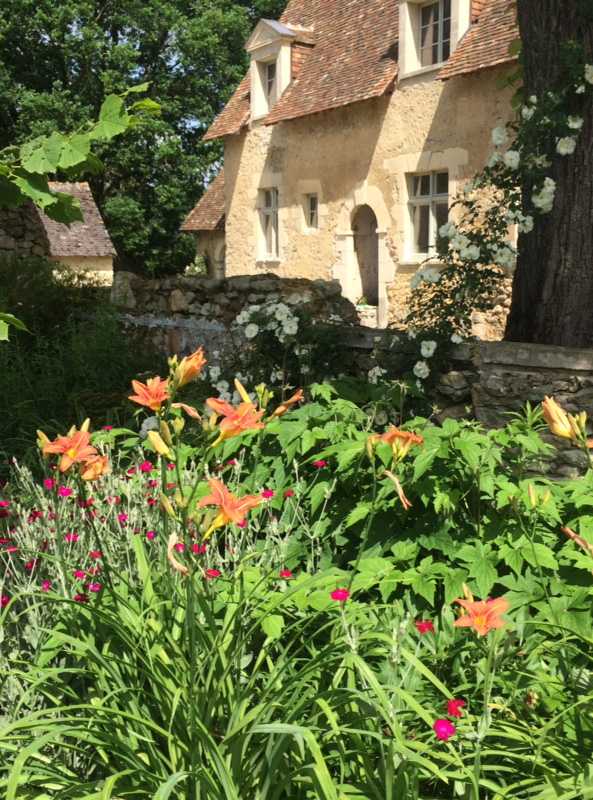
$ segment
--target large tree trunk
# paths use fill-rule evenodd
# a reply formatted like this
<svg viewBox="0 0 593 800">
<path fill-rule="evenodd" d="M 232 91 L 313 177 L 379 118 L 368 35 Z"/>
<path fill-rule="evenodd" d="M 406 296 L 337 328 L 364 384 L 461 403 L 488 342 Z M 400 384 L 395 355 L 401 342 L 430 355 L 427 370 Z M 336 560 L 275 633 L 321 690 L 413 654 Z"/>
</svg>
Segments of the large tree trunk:
<svg viewBox="0 0 593 800">
<path fill-rule="evenodd" d="M 535 229 L 531 234 L 519 236 L 517 269 L 514 278 L 512 304 L 505 336 L 506 340 L 593 348 L 593 103 L 590 93 L 576 96 L 585 103 L 568 111 L 584 117 L 584 122 L 575 153 L 569 156 L 554 156 L 550 174 L 557 184 L 555 203 L 551 214 L 535 215 Z M 560 56 L 561 44 L 574 39 L 584 45 L 587 63 L 593 63 L 593 19 L 585 7 L 591 5 L 591 0 L 518 0 L 518 17 L 523 49 L 525 96 L 534 94 L 541 98 L 544 92 L 558 86 L 562 69 Z M 524 187 L 526 197 L 530 198 L 533 187 L 528 185 Z"/>
</svg>

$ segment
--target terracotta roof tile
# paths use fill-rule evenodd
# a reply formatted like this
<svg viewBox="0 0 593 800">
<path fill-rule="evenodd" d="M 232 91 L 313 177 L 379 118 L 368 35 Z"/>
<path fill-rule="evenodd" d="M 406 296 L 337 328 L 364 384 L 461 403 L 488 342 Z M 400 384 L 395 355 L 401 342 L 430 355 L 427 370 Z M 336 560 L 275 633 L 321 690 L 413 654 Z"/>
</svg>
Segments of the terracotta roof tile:
<svg viewBox="0 0 593 800">
<path fill-rule="evenodd" d="M 68 225 L 54 221 L 39 211 L 39 217 L 47 236 L 49 247 L 49 255 L 57 257 L 61 256 L 104 257 L 115 256 L 116 252 L 95 202 L 88 183 L 84 182 L 63 183 L 57 182 L 50 182 L 50 186 L 53 190 L 72 195 L 79 201 L 84 220 Z"/>
<path fill-rule="evenodd" d="M 197 231 L 203 231 L 224 230 L 225 218 L 224 169 L 217 176 L 208 187 L 201 199 L 187 217 L 182 225 L 181 230 L 186 232 Z"/>
<path fill-rule="evenodd" d="M 293 44 L 293 80 L 265 121 L 269 124 L 299 117 L 379 96 L 390 89 L 397 75 L 398 0 L 290 0 L 281 20 L 284 24 L 313 30 L 315 46 L 307 48 Z M 517 35 L 514 11 L 514 0 L 472 0 L 472 18 L 475 23 L 438 77 L 446 78 L 512 60 L 507 47 Z M 210 140 L 237 133 L 248 124 L 250 117 L 250 81 L 248 72 L 222 112 L 215 120 L 204 138 Z"/>
<path fill-rule="evenodd" d="M 445 80 L 457 75 L 473 72 L 515 60 L 516 56 L 509 54 L 510 44 L 519 37 L 519 33 L 516 18 L 516 0 L 490 0 L 484 6 L 482 13 L 477 23 L 470 28 L 447 63 L 437 76 L 441 79 Z"/>
</svg>

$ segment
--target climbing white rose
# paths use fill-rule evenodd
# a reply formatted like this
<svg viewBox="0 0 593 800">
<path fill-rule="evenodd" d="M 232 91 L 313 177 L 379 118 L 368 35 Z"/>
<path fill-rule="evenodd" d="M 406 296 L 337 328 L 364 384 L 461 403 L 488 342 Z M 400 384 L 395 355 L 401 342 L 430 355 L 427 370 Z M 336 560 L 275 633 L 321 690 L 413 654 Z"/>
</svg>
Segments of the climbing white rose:
<svg viewBox="0 0 593 800">
<path fill-rule="evenodd" d="M 444 223 L 439 229 L 439 236 L 442 238 L 451 238 L 455 235 L 457 230 L 455 225 L 451 222 Z"/>
<path fill-rule="evenodd" d="M 221 374 L 221 368 L 217 366 L 214 366 L 209 368 L 209 376 L 212 383 L 216 383 L 219 379 Z"/>
<path fill-rule="evenodd" d="M 453 249 L 459 251 L 466 249 L 470 246 L 470 239 L 465 235 L 458 232 L 452 240 L 451 238 L 450 244 Z"/>
<path fill-rule="evenodd" d="M 520 161 L 520 153 L 515 150 L 509 150 L 504 154 L 503 159 L 506 166 L 514 170 L 518 168 Z"/>
<path fill-rule="evenodd" d="M 453 333 L 450 339 L 452 343 L 457 345 L 462 343 L 463 339 L 459 334 L 455 333 Z"/>
<path fill-rule="evenodd" d="M 513 266 L 515 259 L 514 251 L 508 247 L 505 246 L 497 248 L 493 255 L 494 262 L 498 265 L 504 268 L 509 269 Z"/>
<path fill-rule="evenodd" d="M 593 64 L 589 64 L 585 65 L 585 70 L 584 75 L 585 79 L 588 83 L 593 84 Z"/>
<path fill-rule="evenodd" d="M 536 109 L 528 106 L 523 106 L 521 110 L 521 114 L 524 120 L 528 121 L 529 120 L 534 116 L 535 112 Z"/>
<path fill-rule="evenodd" d="M 463 260 L 476 261 L 480 258 L 480 248 L 476 245 L 470 245 L 460 251 L 460 256 Z"/>
<path fill-rule="evenodd" d="M 530 233 L 534 227 L 534 221 L 532 216 L 526 215 L 523 219 L 519 221 L 518 227 L 520 232 L 526 234 Z"/>
<path fill-rule="evenodd" d="M 437 348 L 437 343 L 433 340 L 426 340 L 421 343 L 421 355 L 425 358 L 431 358 L 434 354 Z"/>
<path fill-rule="evenodd" d="M 298 331 L 298 321 L 295 319 L 290 319 L 285 322 L 283 327 L 284 329 L 284 333 L 289 336 L 294 336 Z"/>
<path fill-rule="evenodd" d="M 507 143 L 508 137 L 507 132 L 505 127 L 500 126 L 492 129 L 492 141 L 494 145 L 498 147 L 503 145 Z"/>
<path fill-rule="evenodd" d="M 568 123 L 568 127 L 573 130 L 580 130 L 584 123 L 584 119 L 581 117 L 573 116 L 569 116 L 567 121 Z"/>
<path fill-rule="evenodd" d="M 259 327 L 254 323 L 249 323 L 245 328 L 244 334 L 247 339 L 252 339 L 256 337 L 259 332 Z"/>
<path fill-rule="evenodd" d="M 413 368 L 413 372 L 416 377 L 422 380 L 427 378 L 430 373 L 430 369 L 425 361 L 418 361 Z"/>
<path fill-rule="evenodd" d="M 553 209 L 556 187 L 556 183 L 552 178 L 546 177 L 543 185 L 539 192 L 534 192 L 532 195 L 532 203 L 543 213 L 548 213 Z"/>
<path fill-rule="evenodd" d="M 576 148 L 576 139 L 573 137 L 563 137 L 558 140 L 557 144 L 556 149 L 559 155 L 564 156 L 573 154 Z"/>
</svg>

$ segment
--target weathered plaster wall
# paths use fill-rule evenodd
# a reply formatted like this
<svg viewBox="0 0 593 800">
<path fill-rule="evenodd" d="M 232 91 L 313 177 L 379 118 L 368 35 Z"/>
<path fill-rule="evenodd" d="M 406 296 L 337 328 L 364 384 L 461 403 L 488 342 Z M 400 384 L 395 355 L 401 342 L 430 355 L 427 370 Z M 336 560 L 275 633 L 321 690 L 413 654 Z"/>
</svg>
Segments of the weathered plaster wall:
<svg viewBox="0 0 593 800">
<path fill-rule="evenodd" d="M 255 125 L 247 133 L 227 138 L 225 143 L 227 275 L 274 270 L 278 275 L 340 280 L 346 296 L 355 301 L 359 290 L 351 226 L 352 214 L 358 206 L 368 204 L 378 219 L 380 294 L 386 307 L 389 285 L 397 279 L 396 294 L 401 297 L 419 262 L 409 253 L 410 229 L 406 173 L 449 169 L 451 196 L 485 164 L 491 151 L 491 129 L 511 116 L 510 90 L 500 90 L 497 84 L 502 70 L 493 69 L 443 82 L 435 80 L 436 71 L 402 81 L 391 96 L 271 126 Z M 279 189 L 280 260 L 263 263 L 258 248 L 258 189 L 275 187 Z M 304 195 L 316 192 L 319 197 L 319 229 L 312 231 L 305 228 Z"/>
<path fill-rule="evenodd" d="M 208 273 L 210 277 L 222 278 L 225 274 L 225 230 L 217 230 L 215 231 L 200 231 L 196 236 L 197 254 L 205 258 L 208 265 Z"/>
<path fill-rule="evenodd" d="M 82 273 L 91 277 L 104 285 L 111 285 L 113 281 L 113 260 L 112 256 L 98 257 L 64 256 L 58 257 L 51 257 L 50 260 L 68 267 L 74 271 Z"/>
</svg>

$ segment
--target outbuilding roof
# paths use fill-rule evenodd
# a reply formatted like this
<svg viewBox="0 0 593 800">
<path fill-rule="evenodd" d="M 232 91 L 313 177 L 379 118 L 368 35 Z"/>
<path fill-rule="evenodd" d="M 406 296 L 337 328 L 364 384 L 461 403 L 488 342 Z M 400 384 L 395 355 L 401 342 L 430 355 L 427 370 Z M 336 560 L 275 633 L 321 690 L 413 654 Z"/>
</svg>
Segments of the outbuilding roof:
<svg viewBox="0 0 593 800">
<path fill-rule="evenodd" d="M 190 232 L 224 230 L 225 221 L 224 169 L 215 177 L 200 200 L 187 217 L 181 227 L 181 231 Z"/>
<path fill-rule="evenodd" d="M 115 257 L 116 252 L 87 182 L 73 182 L 69 183 L 55 182 L 49 182 L 52 190 L 72 195 L 79 201 L 84 220 L 68 225 L 52 220 L 40 211 L 38 212 L 41 223 L 47 236 L 49 247 L 49 255 L 57 257 L 77 256 L 82 257 Z"/>
<path fill-rule="evenodd" d="M 297 73 L 264 122 L 270 124 L 305 116 L 381 96 L 393 89 L 397 76 L 399 0 L 290 0 L 280 22 L 289 29 L 301 28 L 312 32 L 309 48 L 300 47 Z M 439 76 L 443 79 L 513 60 L 508 51 L 509 43 L 517 36 L 515 0 L 472 0 L 472 26 Z M 250 120 L 250 78 L 248 72 L 222 112 L 214 121 L 204 138 L 210 140 L 238 133 Z"/>
</svg>

